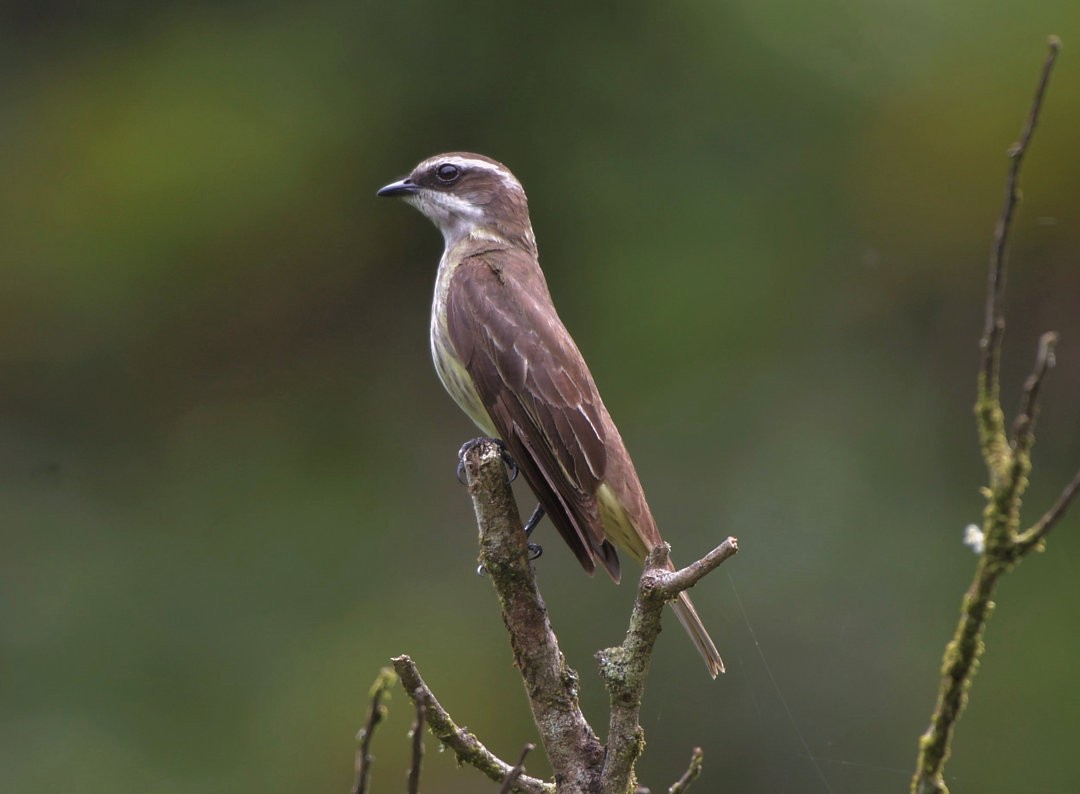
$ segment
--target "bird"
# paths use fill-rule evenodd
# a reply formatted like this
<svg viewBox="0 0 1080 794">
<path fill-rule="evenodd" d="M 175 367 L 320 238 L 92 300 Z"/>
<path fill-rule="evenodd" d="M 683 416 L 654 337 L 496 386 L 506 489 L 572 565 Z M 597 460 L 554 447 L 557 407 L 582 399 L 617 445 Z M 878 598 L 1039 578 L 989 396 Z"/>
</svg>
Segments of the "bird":
<svg viewBox="0 0 1080 794">
<path fill-rule="evenodd" d="M 422 160 L 406 177 L 378 189 L 378 197 L 400 197 L 424 214 L 441 232 L 445 243 L 436 276 L 430 328 L 431 353 L 439 380 L 458 406 L 486 435 L 502 443 L 540 503 L 526 529 L 530 530 L 546 514 L 587 573 L 591 575 L 599 564 L 617 584 L 620 578 L 619 549 L 642 565 L 652 549 L 663 541 L 631 458 L 580 351 L 556 311 L 539 259 L 524 187 L 505 165 L 486 156 L 467 152 L 449 152 Z M 684 590 L 671 605 L 714 679 L 725 667 L 688 594 Z"/>
</svg>

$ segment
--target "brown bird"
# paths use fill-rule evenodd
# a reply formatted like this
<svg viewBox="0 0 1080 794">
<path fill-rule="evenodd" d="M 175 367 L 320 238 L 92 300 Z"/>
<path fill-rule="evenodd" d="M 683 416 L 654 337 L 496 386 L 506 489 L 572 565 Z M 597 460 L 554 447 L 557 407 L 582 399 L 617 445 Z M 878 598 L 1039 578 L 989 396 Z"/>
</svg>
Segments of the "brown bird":
<svg viewBox="0 0 1080 794">
<path fill-rule="evenodd" d="M 541 504 L 529 525 L 534 525 L 545 512 L 586 571 L 592 574 L 598 561 L 616 583 L 621 578 L 616 546 L 641 563 L 661 538 L 629 454 L 603 402 L 582 355 L 557 314 L 540 266 L 524 189 L 506 166 L 481 155 L 460 152 L 437 155 L 418 164 L 408 177 L 379 189 L 378 196 L 400 196 L 430 219 L 444 235 L 445 247 L 437 272 L 430 331 L 433 358 L 440 380 L 453 399 L 484 433 L 503 442 Z M 722 659 L 685 591 L 672 606 L 713 677 L 724 670 Z"/>
</svg>

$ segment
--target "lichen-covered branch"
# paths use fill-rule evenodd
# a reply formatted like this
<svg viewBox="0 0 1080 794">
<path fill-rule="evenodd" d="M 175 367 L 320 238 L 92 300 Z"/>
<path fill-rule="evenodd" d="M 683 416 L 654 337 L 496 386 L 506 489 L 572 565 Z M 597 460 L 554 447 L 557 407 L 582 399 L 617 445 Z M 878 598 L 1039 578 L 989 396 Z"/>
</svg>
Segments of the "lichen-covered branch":
<svg viewBox="0 0 1080 794">
<path fill-rule="evenodd" d="M 635 790 L 634 765 L 644 746 L 644 734 L 640 724 L 640 706 L 655 641 L 659 633 L 664 605 L 705 576 L 737 551 L 737 540 L 729 538 L 702 559 L 677 571 L 671 570 L 668 544 L 659 544 L 646 560 L 626 640 L 618 647 L 599 652 L 600 669 L 612 706 L 606 745 L 601 745 L 579 709 L 577 674 L 566 665 L 536 585 L 517 509 L 506 480 L 501 451 L 494 443 L 480 443 L 469 448 L 463 459 L 480 531 L 481 561 L 498 594 L 503 616 L 543 745 L 551 761 L 560 794 L 603 792 L 607 794 L 626 794 Z"/>
<path fill-rule="evenodd" d="M 1020 533 L 1020 508 L 1031 468 L 1031 453 L 1043 379 L 1054 364 L 1053 349 L 1058 336 L 1050 331 L 1041 337 L 1033 371 L 1026 382 L 1011 439 L 1006 431 L 1000 400 L 999 370 L 1001 341 L 1005 326 L 1001 303 L 1006 274 L 1005 261 L 1011 224 L 1018 200 L 1020 167 L 1038 121 L 1048 82 L 1060 47 L 1059 39 L 1051 37 L 1032 106 L 1020 138 L 1009 150 L 1010 163 L 1003 206 L 995 228 L 990 263 L 975 411 L 982 453 L 991 480 L 984 492 L 988 499 L 982 528 L 985 542 L 971 586 L 964 595 L 957 630 L 945 650 L 939 694 L 929 728 L 920 739 L 916 772 L 911 786 L 914 794 L 949 794 L 942 771 L 950 753 L 952 737 L 967 700 L 971 682 L 985 648 L 982 635 L 994 606 L 992 596 L 998 580 L 1034 548 L 1039 548 L 1047 532 L 1059 520 L 1080 488 L 1080 473 L 1064 491 L 1057 504 L 1027 531 Z"/>
<path fill-rule="evenodd" d="M 680 570 L 672 570 L 667 543 L 658 545 L 647 558 L 626 639 L 621 646 L 600 652 L 601 672 L 612 704 L 607 745 L 602 745 L 580 709 L 577 674 L 566 664 L 536 584 L 526 540 L 504 466 L 505 456 L 496 442 L 481 438 L 462 447 L 459 478 L 463 477 L 473 501 L 480 535 L 480 564 L 494 586 L 532 713 L 554 774 L 555 784 L 524 775 L 524 757 L 534 747 L 529 744 L 515 767 L 496 757 L 471 733 L 457 726 L 424 682 L 411 658 L 405 655 L 393 658 L 394 670 L 432 733 L 464 763 L 471 765 L 502 785 L 502 791 L 529 794 L 630 794 L 637 789 L 633 767 L 645 744 L 639 720 L 642 695 L 664 606 L 737 552 L 737 540 L 729 538 L 702 559 Z M 701 771 L 702 753 L 696 747 L 689 770 L 670 791 L 682 792 Z M 419 772 L 419 753 L 414 749 L 414 769 Z"/>
<path fill-rule="evenodd" d="M 472 446 L 464 453 L 465 471 L 480 533 L 480 560 L 497 593 L 504 623 L 509 633 L 514 660 L 521 674 L 542 745 L 553 769 L 560 793 L 596 792 L 605 750 L 581 711 L 578 696 L 578 676 L 565 660 L 550 624 L 547 609 L 536 585 L 517 508 L 505 474 L 502 452 L 494 442 L 486 441 Z"/>
<path fill-rule="evenodd" d="M 729 537 L 705 557 L 678 571 L 670 571 L 670 547 L 665 543 L 658 544 L 646 558 L 626 638 L 621 645 L 601 651 L 597 654 L 600 672 L 610 698 L 610 714 L 607 746 L 608 752 L 604 762 L 601 791 L 605 794 L 622 794 L 633 789 L 636 782 L 634 767 L 644 748 L 644 734 L 640 724 L 640 709 L 654 644 L 661 630 L 661 616 L 665 605 L 737 552 L 738 544 L 735 538 Z"/>
<path fill-rule="evenodd" d="M 392 659 L 395 669 L 411 700 L 424 703 L 424 717 L 428 727 L 436 738 L 454 752 L 459 762 L 473 766 L 494 781 L 501 783 L 512 773 L 514 767 L 497 757 L 481 743 L 474 734 L 458 726 L 438 701 L 422 678 L 413 660 L 406 654 Z M 524 775 L 519 775 L 511 790 L 525 794 L 555 794 L 555 785 Z"/>
</svg>

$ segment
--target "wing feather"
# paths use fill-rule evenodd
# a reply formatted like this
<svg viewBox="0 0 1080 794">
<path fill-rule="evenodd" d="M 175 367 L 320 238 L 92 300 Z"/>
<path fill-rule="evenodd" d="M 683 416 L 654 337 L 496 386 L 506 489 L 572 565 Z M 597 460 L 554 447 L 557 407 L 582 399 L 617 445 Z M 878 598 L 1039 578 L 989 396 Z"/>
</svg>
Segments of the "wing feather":
<svg viewBox="0 0 1080 794">
<path fill-rule="evenodd" d="M 613 548 L 606 540 L 596 496 L 606 470 L 607 460 L 600 396 L 580 352 L 557 315 L 535 261 L 525 252 L 508 249 L 471 256 L 457 265 L 447 292 L 447 333 L 494 424 L 542 506 L 586 570 L 592 573 L 598 560 L 617 581 L 620 564 Z"/>
</svg>

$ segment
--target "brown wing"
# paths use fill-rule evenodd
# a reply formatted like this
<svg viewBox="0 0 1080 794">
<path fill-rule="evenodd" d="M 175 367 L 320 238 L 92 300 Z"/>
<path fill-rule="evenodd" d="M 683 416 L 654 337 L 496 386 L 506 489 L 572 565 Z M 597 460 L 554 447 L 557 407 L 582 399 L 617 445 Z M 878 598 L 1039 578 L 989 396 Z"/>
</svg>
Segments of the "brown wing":
<svg viewBox="0 0 1080 794">
<path fill-rule="evenodd" d="M 543 508 L 587 572 L 593 573 L 597 558 L 617 582 L 619 578 L 619 562 L 613 546 L 606 541 L 595 495 L 604 477 L 607 459 L 599 394 L 579 350 L 557 316 L 540 271 L 530 255 L 512 248 L 467 257 L 455 270 L 447 292 L 447 332 L 495 426 Z"/>
</svg>

